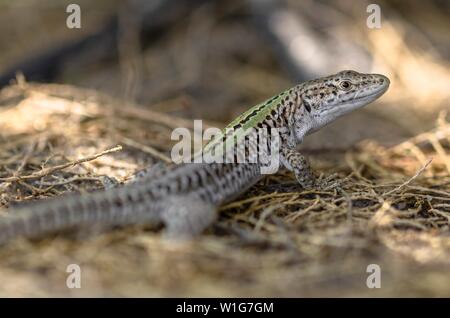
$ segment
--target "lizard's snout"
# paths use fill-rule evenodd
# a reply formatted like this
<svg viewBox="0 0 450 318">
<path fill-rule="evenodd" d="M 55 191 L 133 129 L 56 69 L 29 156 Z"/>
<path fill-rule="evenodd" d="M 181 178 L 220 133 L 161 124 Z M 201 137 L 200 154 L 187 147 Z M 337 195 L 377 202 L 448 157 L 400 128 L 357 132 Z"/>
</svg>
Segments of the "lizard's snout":
<svg viewBox="0 0 450 318">
<path fill-rule="evenodd" d="M 373 74 L 372 77 L 372 83 L 374 84 L 371 91 L 373 91 L 368 95 L 374 94 L 380 96 L 385 93 L 388 89 L 390 84 L 390 81 L 388 77 L 384 75 L 380 74 Z"/>
<path fill-rule="evenodd" d="M 374 74 L 375 77 L 377 82 L 383 86 L 388 87 L 390 85 L 390 81 L 388 77 L 384 75 L 380 74 Z"/>
</svg>

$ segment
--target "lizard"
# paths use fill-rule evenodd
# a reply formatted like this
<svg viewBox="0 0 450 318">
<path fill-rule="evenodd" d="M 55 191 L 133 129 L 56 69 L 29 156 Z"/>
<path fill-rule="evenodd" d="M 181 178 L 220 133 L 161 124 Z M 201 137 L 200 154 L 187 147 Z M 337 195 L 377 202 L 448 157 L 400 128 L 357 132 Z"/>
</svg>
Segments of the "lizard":
<svg viewBox="0 0 450 318">
<path fill-rule="evenodd" d="M 79 229 L 88 228 L 98 225 L 110 227 L 134 224 L 164 224 L 167 237 L 192 238 L 199 234 L 215 221 L 218 207 L 242 194 L 264 176 L 261 172 L 263 162 L 247 160 L 249 162 L 207 162 L 174 164 L 156 169 L 149 169 L 134 181 L 119 187 L 86 194 L 71 194 L 37 203 L 27 207 L 12 208 L 6 217 L 0 218 L 0 243 L 5 243 L 17 237 L 34 238 L 43 237 L 48 234 L 74 228 Z M 360 73 L 349 69 L 329 76 L 303 82 L 249 109 L 229 124 L 222 132 L 206 145 L 202 154 L 210 154 L 220 143 L 229 142 L 237 149 L 231 156 L 225 149 L 223 154 L 236 160 L 236 153 L 244 153 L 253 157 L 259 150 L 257 144 L 245 142 L 246 132 L 253 128 L 260 129 L 276 128 L 279 135 L 279 143 L 277 149 L 282 166 L 293 172 L 300 186 L 306 189 L 321 186 L 310 167 L 308 161 L 297 149 L 305 137 L 344 115 L 369 104 L 385 93 L 390 85 L 389 79 L 382 74 Z"/>
</svg>

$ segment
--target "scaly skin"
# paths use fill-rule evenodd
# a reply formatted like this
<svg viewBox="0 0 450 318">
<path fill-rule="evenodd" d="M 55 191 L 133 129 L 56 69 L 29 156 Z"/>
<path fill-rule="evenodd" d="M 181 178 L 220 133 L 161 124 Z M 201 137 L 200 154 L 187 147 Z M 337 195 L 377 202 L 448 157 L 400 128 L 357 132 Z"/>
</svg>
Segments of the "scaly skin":
<svg viewBox="0 0 450 318">
<path fill-rule="evenodd" d="M 218 146 L 227 144 L 238 150 L 234 153 L 224 150 L 224 157 L 234 161 L 230 163 L 187 163 L 169 166 L 145 173 L 136 181 L 122 187 L 85 195 L 68 195 L 62 198 L 41 202 L 34 206 L 10 210 L 9 216 L 0 220 L 0 244 L 17 237 L 41 237 L 48 233 L 74 228 L 89 228 L 93 226 L 106 226 L 136 224 L 150 224 L 163 222 L 167 228 L 166 233 L 172 237 L 185 238 L 198 234 L 214 221 L 217 207 L 241 194 L 263 177 L 261 168 L 265 166 L 260 158 L 265 158 L 268 154 L 252 139 L 258 130 L 250 130 L 276 128 L 279 134 L 279 154 L 282 165 L 293 172 L 302 187 L 311 187 L 318 186 L 306 160 L 296 149 L 305 136 L 317 130 L 341 116 L 370 103 L 382 95 L 389 88 L 389 81 L 385 76 L 376 74 L 363 74 L 352 71 L 343 71 L 334 75 L 302 83 L 250 109 L 234 120 L 226 129 L 232 129 L 232 134 L 227 134 L 225 130 L 205 147 L 203 154 L 217 153 Z M 244 163 L 236 163 L 236 155 L 245 155 L 248 160 Z"/>
</svg>

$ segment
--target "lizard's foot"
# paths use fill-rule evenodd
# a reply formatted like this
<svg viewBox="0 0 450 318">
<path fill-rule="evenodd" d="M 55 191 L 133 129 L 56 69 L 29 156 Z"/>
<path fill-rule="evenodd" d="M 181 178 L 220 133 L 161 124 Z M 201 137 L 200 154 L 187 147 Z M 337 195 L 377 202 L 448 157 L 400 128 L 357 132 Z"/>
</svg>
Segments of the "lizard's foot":
<svg viewBox="0 0 450 318">
<path fill-rule="evenodd" d="M 316 188 L 317 184 L 317 180 L 314 174 L 309 168 L 307 170 L 303 167 L 298 169 L 294 167 L 293 171 L 298 182 L 302 188 L 307 189 L 312 189 Z"/>
<path fill-rule="evenodd" d="M 298 172 L 294 170 L 295 175 L 297 180 L 301 186 L 303 188 L 307 190 L 322 190 L 327 191 L 333 189 L 341 184 L 341 180 L 336 180 L 337 174 L 333 174 L 328 176 L 324 178 L 316 178 L 312 171 L 308 171 L 302 170 Z"/>
<path fill-rule="evenodd" d="M 334 173 L 324 178 L 320 178 L 316 180 L 314 187 L 315 188 L 319 190 L 323 190 L 326 191 L 331 190 L 337 187 L 341 184 L 342 181 L 335 178 L 339 176 L 338 175 L 337 173 Z"/>
<path fill-rule="evenodd" d="M 308 160 L 301 154 L 294 149 L 286 148 L 282 148 L 282 161 L 284 166 L 289 170 L 293 171 L 298 182 L 304 189 L 310 189 L 315 187 L 316 178 L 310 167 Z"/>
<path fill-rule="evenodd" d="M 200 234 L 217 219 L 217 212 L 215 207 L 194 196 L 185 196 L 181 195 L 168 198 L 166 202 L 167 206 L 162 213 L 161 218 L 166 227 L 165 237 L 171 239 L 191 239 Z"/>
</svg>

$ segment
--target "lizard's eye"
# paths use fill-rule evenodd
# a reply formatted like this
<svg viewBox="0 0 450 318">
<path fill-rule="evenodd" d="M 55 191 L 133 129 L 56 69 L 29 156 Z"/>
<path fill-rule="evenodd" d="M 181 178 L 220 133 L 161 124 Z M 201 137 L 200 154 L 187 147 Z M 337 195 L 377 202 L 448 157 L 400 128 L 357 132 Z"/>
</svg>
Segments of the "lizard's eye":
<svg viewBox="0 0 450 318">
<path fill-rule="evenodd" d="M 339 84 L 339 85 L 341 89 L 346 90 L 350 89 L 352 85 L 350 81 L 345 80 L 343 81 Z"/>
</svg>

